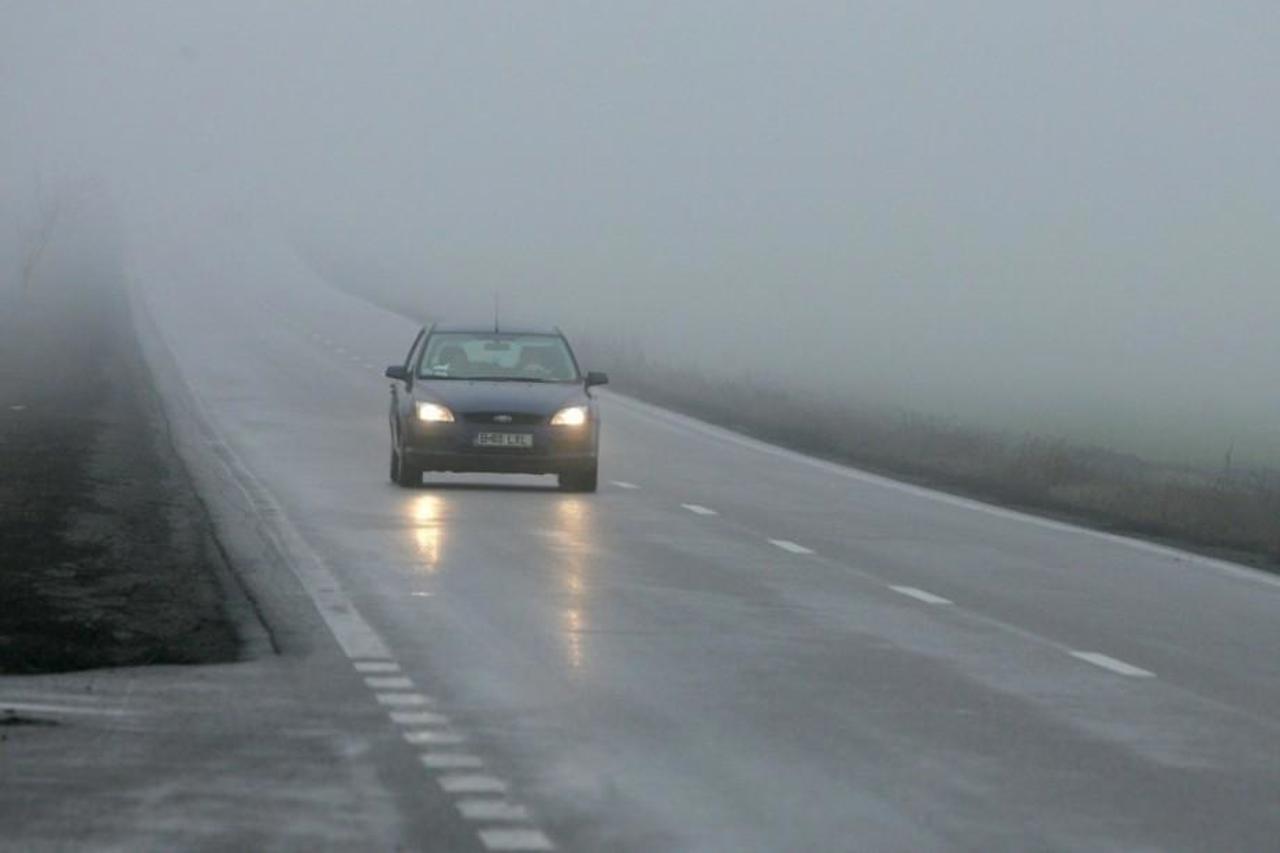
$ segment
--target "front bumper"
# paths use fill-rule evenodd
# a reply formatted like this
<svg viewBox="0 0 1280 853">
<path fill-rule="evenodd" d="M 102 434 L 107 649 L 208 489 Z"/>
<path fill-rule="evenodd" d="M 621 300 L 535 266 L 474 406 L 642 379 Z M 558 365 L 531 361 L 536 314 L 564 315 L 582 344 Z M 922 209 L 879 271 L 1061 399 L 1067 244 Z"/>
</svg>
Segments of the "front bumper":
<svg viewBox="0 0 1280 853">
<path fill-rule="evenodd" d="M 459 422 L 451 423 L 412 422 L 404 439 L 404 451 L 409 461 L 427 471 L 520 473 L 537 474 L 574 472 L 588 468 L 596 463 L 598 454 L 598 424 L 595 420 L 580 428 L 543 425 L 505 426 Z M 532 446 L 528 448 L 476 446 L 476 435 L 481 432 L 502 432 L 532 434 Z"/>
</svg>

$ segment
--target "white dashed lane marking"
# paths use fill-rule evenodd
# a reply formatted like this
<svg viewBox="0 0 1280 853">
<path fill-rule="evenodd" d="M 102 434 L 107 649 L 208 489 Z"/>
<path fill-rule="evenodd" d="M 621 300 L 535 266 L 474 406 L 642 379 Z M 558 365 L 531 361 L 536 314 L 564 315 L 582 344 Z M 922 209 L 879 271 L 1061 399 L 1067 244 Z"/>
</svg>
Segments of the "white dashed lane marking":
<svg viewBox="0 0 1280 853">
<path fill-rule="evenodd" d="M 795 554 L 814 554 L 812 550 L 789 540 L 775 539 L 769 539 L 768 541 L 775 546 L 785 551 Z"/>
<path fill-rule="evenodd" d="M 936 605 L 946 605 L 954 603 L 950 600 L 917 588 L 906 586 L 890 586 L 891 589 L 903 595 L 916 599 L 925 603 Z"/>
<path fill-rule="evenodd" d="M 1151 678 L 1156 677 L 1154 673 L 1109 656 L 1094 652 L 1070 651 L 1071 655 L 1094 665 L 1125 676 L 1141 678 Z"/>
<path fill-rule="evenodd" d="M 466 819 L 480 821 L 523 821 L 529 819 L 529 810 L 523 806 L 500 799 L 476 798 L 460 799 L 455 806 Z"/>
<path fill-rule="evenodd" d="M 438 725 L 445 726 L 450 723 L 450 718 L 444 715 L 423 711 L 391 711 L 389 715 L 392 721 L 400 725 L 412 726 L 423 725 Z"/>
<path fill-rule="evenodd" d="M 431 704 L 431 700 L 426 696 L 416 693 L 376 693 L 375 697 L 379 703 L 391 707 L 411 707 Z"/>
<path fill-rule="evenodd" d="M 357 671 L 363 673 L 373 673 L 396 672 L 400 671 L 400 666 L 396 663 L 388 661 L 355 661 L 354 666 Z"/>
<path fill-rule="evenodd" d="M 681 504 L 682 507 L 695 514 L 705 516 L 715 516 L 719 514 L 716 511 L 701 505 L 693 504 Z"/>
<path fill-rule="evenodd" d="M 353 661 L 357 672 L 399 672 L 399 663 L 395 663 L 391 661 Z"/>
<path fill-rule="evenodd" d="M 444 730 L 418 730 L 404 732 L 404 738 L 408 743 L 416 745 L 436 746 L 445 745 L 453 746 L 465 742 L 465 737 L 455 732 Z"/>
<path fill-rule="evenodd" d="M 377 690 L 398 690 L 400 689 L 411 690 L 414 686 L 411 680 L 407 677 L 395 676 L 366 676 L 365 681 L 366 685 L 371 688 Z"/>
<path fill-rule="evenodd" d="M 478 832 L 481 841 L 489 850 L 498 851 L 547 851 L 555 849 L 548 838 L 540 831 L 527 829 L 485 829 Z"/>
<path fill-rule="evenodd" d="M 444 791 L 451 794 L 504 794 L 507 790 L 507 785 L 499 779 L 490 775 L 478 774 L 444 774 L 437 777 L 437 782 Z"/>
<path fill-rule="evenodd" d="M 612 484 L 622 489 L 629 490 L 635 490 L 641 488 L 637 485 L 629 482 L 614 480 Z"/>
<path fill-rule="evenodd" d="M 421 763 L 429 769 L 478 769 L 484 766 L 482 759 L 478 756 L 466 753 L 428 752 L 420 756 Z"/>
</svg>

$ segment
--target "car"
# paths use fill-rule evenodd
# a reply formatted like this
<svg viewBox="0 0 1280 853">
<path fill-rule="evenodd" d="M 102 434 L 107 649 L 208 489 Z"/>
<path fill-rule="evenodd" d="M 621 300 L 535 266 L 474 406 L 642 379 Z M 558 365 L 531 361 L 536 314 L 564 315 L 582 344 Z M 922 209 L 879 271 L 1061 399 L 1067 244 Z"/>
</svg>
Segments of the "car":
<svg viewBox="0 0 1280 853">
<path fill-rule="evenodd" d="M 582 371 L 566 338 L 559 329 L 500 329 L 493 327 L 434 325 L 421 328 L 403 364 L 389 366 L 384 373 L 391 381 L 390 424 L 391 434 L 390 479 L 401 487 L 418 487 L 426 471 L 556 474 L 561 490 L 590 493 L 597 490 L 600 431 L 600 416 L 593 388 L 609 382 L 606 373 Z"/>
</svg>

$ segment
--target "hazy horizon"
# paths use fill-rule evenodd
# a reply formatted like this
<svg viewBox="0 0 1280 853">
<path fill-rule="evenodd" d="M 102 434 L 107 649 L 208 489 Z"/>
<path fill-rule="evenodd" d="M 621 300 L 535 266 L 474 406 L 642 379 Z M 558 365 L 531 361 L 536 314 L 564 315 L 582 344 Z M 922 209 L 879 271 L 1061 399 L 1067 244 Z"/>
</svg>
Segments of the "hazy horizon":
<svg viewBox="0 0 1280 853">
<path fill-rule="evenodd" d="M 66 4 L 6 2 L 0 43 L 1 177 L 0 264 L 11 279 L 41 210 L 56 198 L 109 195 L 136 250 L 157 222 L 207 263 L 236 246 L 201 233 L 209 221 L 252 240 L 322 248 L 445 313 L 485 313 L 496 291 L 508 313 L 555 321 L 575 332 L 635 341 L 653 355 L 719 372 L 747 373 L 1012 429 L 1035 429 L 1174 458 L 1215 459 L 1234 443 L 1237 459 L 1280 464 L 1280 239 L 1279 10 L 1260 3 L 645 4 L 382 4 L 363 11 L 344 3 Z"/>
</svg>

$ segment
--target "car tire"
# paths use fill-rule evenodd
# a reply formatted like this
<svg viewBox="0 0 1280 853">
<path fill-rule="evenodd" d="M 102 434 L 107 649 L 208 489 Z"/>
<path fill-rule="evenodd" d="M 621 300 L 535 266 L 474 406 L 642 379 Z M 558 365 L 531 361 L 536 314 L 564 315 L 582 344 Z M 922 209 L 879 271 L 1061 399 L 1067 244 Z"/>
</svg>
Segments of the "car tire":
<svg viewBox="0 0 1280 853">
<path fill-rule="evenodd" d="M 558 474 L 559 487 L 564 491 L 590 493 L 596 492 L 598 487 L 598 464 L 593 464 L 588 468 Z"/>
<path fill-rule="evenodd" d="M 423 469 L 407 461 L 403 453 L 398 452 L 393 446 L 391 451 L 390 474 L 392 481 L 403 488 L 416 488 L 421 486 Z"/>
</svg>

